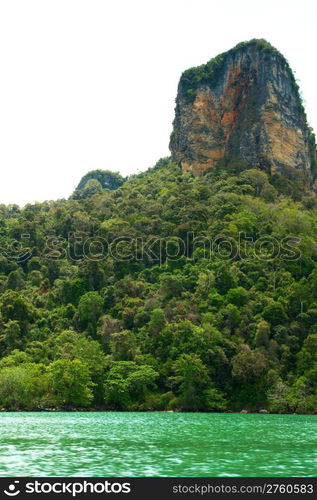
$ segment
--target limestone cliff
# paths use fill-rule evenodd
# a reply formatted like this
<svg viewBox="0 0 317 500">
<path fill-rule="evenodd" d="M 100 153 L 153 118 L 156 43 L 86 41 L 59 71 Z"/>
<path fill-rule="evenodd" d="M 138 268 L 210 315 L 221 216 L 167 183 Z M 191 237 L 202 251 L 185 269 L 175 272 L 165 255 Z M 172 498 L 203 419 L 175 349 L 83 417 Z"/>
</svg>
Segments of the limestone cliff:
<svg viewBox="0 0 317 500">
<path fill-rule="evenodd" d="M 280 53 L 264 40 L 253 40 L 240 44 L 229 51 L 218 56 L 205 65 L 185 71 L 180 78 L 176 103 L 174 126 L 170 144 L 173 160 L 180 164 L 184 170 L 190 170 L 196 175 L 200 175 L 209 168 L 224 164 L 234 165 L 239 169 L 258 167 L 271 174 L 280 173 L 311 180 L 311 139 L 305 113 L 294 76 L 286 60 Z"/>
</svg>

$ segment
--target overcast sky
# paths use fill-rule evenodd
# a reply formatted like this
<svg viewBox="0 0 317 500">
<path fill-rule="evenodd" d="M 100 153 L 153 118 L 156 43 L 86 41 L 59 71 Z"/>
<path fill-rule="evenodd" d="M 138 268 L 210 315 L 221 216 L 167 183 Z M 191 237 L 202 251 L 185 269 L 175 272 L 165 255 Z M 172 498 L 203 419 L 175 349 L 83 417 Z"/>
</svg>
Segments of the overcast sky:
<svg viewBox="0 0 317 500">
<path fill-rule="evenodd" d="M 241 41 L 253 38 L 266 38 L 287 57 L 299 81 L 311 125 L 317 130 L 316 45 L 317 1 L 267 0 L 263 2 L 250 0 L 0 0 L 0 203 L 17 203 L 22 205 L 29 202 L 68 197 L 82 176 L 88 171 L 96 168 L 118 170 L 124 175 L 146 169 L 160 158 L 169 154 L 168 145 L 172 124 L 177 85 L 181 72 L 187 68 L 201 64 Z"/>
</svg>

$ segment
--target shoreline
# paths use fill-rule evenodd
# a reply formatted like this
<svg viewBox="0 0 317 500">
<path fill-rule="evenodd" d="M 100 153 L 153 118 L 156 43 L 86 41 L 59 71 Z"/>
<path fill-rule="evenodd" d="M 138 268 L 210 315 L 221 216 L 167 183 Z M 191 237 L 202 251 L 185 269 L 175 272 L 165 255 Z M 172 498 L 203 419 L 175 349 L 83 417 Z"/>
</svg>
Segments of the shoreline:
<svg viewBox="0 0 317 500">
<path fill-rule="evenodd" d="M 317 413 L 311 413 L 281 412 L 279 413 L 266 410 L 243 410 L 239 411 L 233 410 L 229 410 L 221 412 L 217 412 L 198 410 L 127 410 L 113 410 L 97 408 L 54 408 L 32 409 L 7 409 L 1 408 L 0 413 L 71 413 L 140 413 L 197 413 L 222 414 L 226 415 L 231 414 L 239 415 L 237 414 L 264 415 L 306 415 L 317 416 Z"/>
</svg>

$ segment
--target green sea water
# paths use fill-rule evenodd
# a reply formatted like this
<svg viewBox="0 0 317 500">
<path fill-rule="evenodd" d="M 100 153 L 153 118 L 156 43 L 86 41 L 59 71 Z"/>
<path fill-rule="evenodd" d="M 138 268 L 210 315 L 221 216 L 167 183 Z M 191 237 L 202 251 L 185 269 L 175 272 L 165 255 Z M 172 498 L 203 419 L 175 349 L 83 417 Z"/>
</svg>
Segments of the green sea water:
<svg viewBox="0 0 317 500">
<path fill-rule="evenodd" d="M 300 415 L 218 414 L 194 413 L 150 413 L 88 412 L 62 413 L 0 413 L 0 476 L 109 476 L 113 477 L 126 476 L 317 476 L 317 417 Z"/>
</svg>

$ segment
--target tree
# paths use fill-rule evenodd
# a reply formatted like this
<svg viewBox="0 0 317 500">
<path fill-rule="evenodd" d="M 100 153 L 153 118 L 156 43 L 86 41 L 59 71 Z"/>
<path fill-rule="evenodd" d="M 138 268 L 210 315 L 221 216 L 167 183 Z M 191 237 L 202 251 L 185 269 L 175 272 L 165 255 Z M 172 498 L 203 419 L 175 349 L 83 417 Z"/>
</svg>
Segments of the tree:
<svg viewBox="0 0 317 500">
<path fill-rule="evenodd" d="M 268 183 L 268 176 L 262 171 L 258 169 L 249 169 L 245 171 L 240 174 L 239 178 L 240 182 L 245 182 L 243 183 L 249 184 L 253 186 L 255 190 L 255 195 L 258 196 Z"/>
<path fill-rule="evenodd" d="M 303 347 L 297 355 L 297 362 L 300 373 L 304 373 L 309 370 L 317 367 L 317 334 L 314 333 L 310 335 L 304 340 Z"/>
<path fill-rule="evenodd" d="M 103 315 L 99 323 L 99 326 L 97 332 L 97 336 L 100 340 L 100 341 L 106 353 L 110 348 L 109 344 L 110 338 L 110 334 L 120 332 L 122 329 L 122 325 L 120 319 L 114 318 L 110 315 Z"/>
<path fill-rule="evenodd" d="M 223 322 L 224 326 L 230 330 L 232 334 L 236 328 L 240 325 L 241 321 L 241 315 L 239 310 L 238 307 L 232 304 L 228 304 L 224 310 L 223 311 L 223 317 L 224 321 Z"/>
<path fill-rule="evenodd" d="M 246 345 L 242 345 L 240 351 L 237 355 L 233 357 L 232 362 L 232 375 L 238 379 L 243 382 L 252 382 L 256 380 L 264 374 L 266 370 L 267 364 L 266 360 L 263 355 L 263 354 L 258 351 L 254 351 L 250 349 L 250 347 Z"/>
<path fill-rule="evenodd" d="M 284 323 L 287 319 L 287 317 L 283 307 L 279 302 L 276 302 L 272 301 L 269 305 L 265 307 L 263 311 L 263 315 L 264 319 L 274 326 Z"/>
<path fill-rule="evenodd" d="M 157 334 L 164 327 L 165 323 L 165 316 L 164 311 L 160 308 L 155 308 L 151 313 L 150 320 L 148 324 L 149 329 L 152 333 Z"/>
<path fill-rule="evenodd" d="M 122 185 L 125 179 L 117 172 L 112 172 L 108 170 L 92 170 L 85 175 L 80 181 L 73 195 L 73 198 L 78 199 L 86 197 L 88 192 L 89 188 L 94 187 L 98 185 L 98 193 L 100 185 L 100 190 L 104 189 L 115 190 Z"/>
<path fill-rule="evenodd" d="M 256 347 L 263 347 L 267 348 L 269 345 L 270 330 L 270 326 L 268 322 L 264 320 L 261 320 L 258 324 L 257 326 L 255 338 L 255 343 Z"/>
<path fill-rule="evenodd" d="M 5 352 L 9 354 L 12 350 L 20 348 L 22 345 L 22 337 L 20 325 L 18 321 L 11 320 L 5 325 L 4 330 L 4 334 L 2 338 L 3 339 L 1 339 L 5 346 Z"/>
<path fill-rule="evenodd" d="M 80 299 L 87 291 L 87 281 L 83 278 L 76 278 L 68 280 L 63 280 L 61 284 L 61 299 L 62 303 L 66 304 L 71 303 L 77 306 Z"/>
<path fill-rule="evenodd" d="M 196 291 L 198 295 L 202 296 L 203 298 L 207 298 L 209 293 L 211 292 L 215 284 L 215 275 L 213 271 L 206 271 L 200 273 L 197 280 L 197 287 Z"/>
<path fill-rule="evenodd" d="M 222 269 L 221 269 L 217 275 L 216 280 L 216 287 L 220 294 L 225 295 L 230 289 L 235 288 L 236 282 L 236 281 L 234 277 L 228 269 L 224 268 Z"/>
<path fill-rule="evenodd" d="M 183 409 L 194 410 L 203 409 L 205 405 L 206 390 L 210 382 L 207 368 L 196 354 L 182 354 L 176 361 L 173 367 L 175 375 L 170 381 L 177 386 L 179 396 L 178 403 Z M 211 397 L 210 392 L 209 395 Z"/>
<path fill-rule="evenodd" d="M 228 302 L 237 306 L 242 306 L 246 304 L 248 299 L 248 294 L 246 290 L 242 287 L 236 287 L 238 288 L 233 288 L 228 291 L 226 295 L 226 298 Z"/>
<path fill-rule="evenodd" d="M 65 406 L 88 406 L 91 402 L 93 398 L 93 394 L 92 389 L 94 385 L 90 377 L 89 369 L 86 363 L 83 362 L 78 359 L 71 360 L 65 359 L 60 359 L 50 364 L 48 368 L 48 377 L 50 389 L 50 397 L 53 404 Z"/>
<path fill-rule="evenodd" d="M 315 413 L 317 406 L 317 394 L 311 390 L 305 377 L 300 377 L 291 385 L 285 382 L 279 377 L 272 386 L 268 390 L 267 396 L 270 410 L 275 413 L 292 413 L 296 412 L 301 413 Z"/>
<path fill-rule="evenodd" d="M 32 270 L 29 274 L 28 278 L 29 280 L 33 286 L 40 286 L 41 282 L 43 281 L 43 277 L 40 271 L 36 270 Z"/>
<path fill-rule="evenodd" d="M 109 371 L 106 375 L 105 382 L 105 402 L 108 408 L 113 409 L 129 409 L 137 407 L 137 403 L 143 403 L 149 390 L 155 388 L 155 381 L 159 374 L 150 366 L 146 365 L 138 365 L 134 362 L 130 361 L 119 361 L 113 363 Z"/>
<path fill-rule="evenodd" d="M 83 362 L 88 367 L 90 375 L 95 383 L 97 378 L 103 374 L 106 362 L 105 356 L 100 345 L 97 341 L 85 336 L 84 334 L 76 332 L 72 330 L 68 330 L 60 333 L 54 338 L 51 349 L 54 360 L 61 359 L 65 359 L 72 360 L 77 359 Z"/>
<path fill-rule="evenodd" d="M 176 296 L 176 297 L 181 295 L 181 293 L 184 289 L 184 280 L 182 276 L 180 275 L 174 275 L 167 273 L 169 274 L 163 274 L 161 277 L 161 289 L 165 299 L 171 299 L 171 298 Z"/>
<path fill-rule="evenodd" d="M 88 292 L 80 298 L 78 308 L 79 320 L 81 324 L 84 328 L 89 328 L 93 334 L 95 334 L 98 320 L 102 314 L 103 310 L 103 300 L 99 293 L 95 292 Z"/>
<path fill-rule="evenodd" d="M 0 369 L 0 406 L 9 409 L 34 409 L 39 406 L 40 406 L 45 397 L 47 390 L 47 385 L 46 368 L 40 364 L 25 363 L 25 364 L 18 366 L 10 366 Z"/>
<path fill-rule="evenodd" d="M 83 199 L 87 198 L 93 195 L 98 194 L 102 192 L 102 186 L 98 180 L 94 179 L 89 179 L 86 183 L 80 194 L 78 196 Z"/>
<path fill-rule="evenodd" d="M 36 320 L 37 312 L 33 305 L 23 296 L 17 292 L 12 290 L 8 290 L 1 296 L 0 306 L 0 310 L 2 314 L 4 321 L 8 322 L 11 320 L 16 321 L 19 323 L 22 332 L 26 332 L 27 329 L 30 322 Z"/>
<path fill-rule="evenodd" d="M 134 359 L 136 351 L 136 339 L 134 333 L 128 330 L 122 330 L 122 331 L 110 334 L 110 349 L 114 360 L 119 361 L 131 361 Z"/>
<path fill-rule="evenodd" d="M 8 277 L 7 286 L 8 289 L 16 290 L 17 291 L 22 290 L 25 286 L 25 275 L 22 269 L 18 268 L 17 270 L 11 271 L 11 272 Z"/>
</svg>

